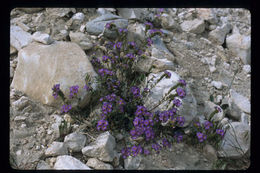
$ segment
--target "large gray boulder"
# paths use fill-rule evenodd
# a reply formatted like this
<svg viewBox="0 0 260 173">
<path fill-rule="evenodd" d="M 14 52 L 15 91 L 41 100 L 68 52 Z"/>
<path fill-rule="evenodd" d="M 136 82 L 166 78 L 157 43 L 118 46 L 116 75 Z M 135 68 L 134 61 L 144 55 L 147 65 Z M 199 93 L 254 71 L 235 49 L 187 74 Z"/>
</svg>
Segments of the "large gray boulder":
<svg viewBox="0 0 260 173">
<path fill-rule="evenodd" d="M 70 149 L 74 152 L 78 152 L 82 150 L 81 149 L 85 146 L 87 140 L 86 136 L 80 133 L 75 132 L 70 134 L 66 136 L 65 135 L 64 142 L 68 147 Z"/>
<path fill-rule="evenodd" d="M 96 170 L 113 170 L 113 166 L 109 164 L 103 162 L 95 158 L 91 158 L 87 161 L 86 165 Z"/>
<path fill-rule="evenodd" d="M 108 131 L 99 135 L 95 142 L 94 142 L 87 146 L 82 149 L 82 153 L 87 156 L 89 157 L 93 157 L 105 162 L 112 162 L 117 155 L 117 153 L 115 150 L 116 144 L 115 139 Z"/>
<path fill-rule="evenodd" d="M 68 154 L 67 146 L 63 144 L 65 143 L 62 142 L 54 142 L 46 149 L 45 154 L 47 156 L 53 156 L 64 155 Z"/>
<path fill-rule="evenodd" d="M 50 45 L 45 45 L 37 43 L 33 43 L 29 45 L 25 48 L 19 51 L 18 58 L 18 63 L 11 86 L 17 90 L 21 91 L 28 95 L 31 98 L 44 104 L 56 106 L 61 106 L 61 98 L 55 99 L 52 95 L 52 87 L 56 84 L 60 84 L 60 88 L 64 93 L 67 98 L 69 95 L 69 88 L 74 85 L 79 85 L 79 91 L 78 95 L 80 100 L 76 99 L 76 98 L 72 100 L 72 107 L 77 105 L 82 106 L 86 105 L 90 99 L 89 95 L 87 91 L 83 89 L 85 82 L 84 80 L 87 74 L 94 78 L 96 74 L 88 58 L 82 49 L 78 45 L 74 43 L 62 42 L 55 42 Z"/>
<path fill-rule="evenodd" d="M 217 27 L 216 29 L 209 32 L 209 37 L 208 35 L 209 40 L 210 40 L 215 43 L 219 45 L 222 45 L 224 43 L 226 36 L 230 31 L 232 28 L 231 24 L 227 23 L 220 27 Z"/>
<path fill-rule="evenodd" d="M 86 23 L 86 31 L 90 34 L 97 35 L 101 34 L 104 30 L 106 24 L 110 22 L 113 22 L 116 26 L 118 28 L 127 28 L 128 22 L 126 19 L 123 19 L 119 16 L 118 16 L 108 13 L 109 14 L 105 14 L 93 20 Z M 116 37 L 116 33 L 108 30 L 107 28 L 104 33 L 104 35 L 108 37 L 114 38 Z"/>
</svg>

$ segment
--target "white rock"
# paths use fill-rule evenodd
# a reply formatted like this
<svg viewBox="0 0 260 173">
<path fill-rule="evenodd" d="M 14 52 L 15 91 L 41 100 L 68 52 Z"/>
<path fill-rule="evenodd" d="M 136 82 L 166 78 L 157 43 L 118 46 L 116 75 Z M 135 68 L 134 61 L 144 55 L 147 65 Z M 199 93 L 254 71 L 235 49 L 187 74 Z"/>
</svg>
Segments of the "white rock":
<svg viewBox="0 0 260 173">
<path fill-rule="evenodd" d="M 205 24 L 203 20 L 195 19 L 191 21 L 184 21 L 181 25 L 182 30 L 184 31 L 193 33 L 198 34 L 202 33 L 205 29 Z"/>
<path fill-rule="evenodd" d="M 31 41 L 32 43 L 32 38 L 31 34 L 28 33 L 23 30 L 18 26 L 11 25 L 10 28 L 10 42 L 11 46 L 12 46 L 18 50 L 18 51 L 29 44 Z"/>
<path fill-rule="evenodd" d="M 52 43 L 54 40 L 51 38 L 49 34 L 39 32 L 35 32 L 32 36 L 33 40 L 47 45 Z"/>
<path fill-rule="evenodd" d="M 72 16 L 72 20 L 76 20 L 83 21 L 85 17 L 86 16 L 82 13 L 80 12 L 78 13 L 77 13 Z"/>
<path fill-rule="evenodd" d="M 79 160 L 71 156 L 67 155 L 62 155 L 64 156 L 58 156 L 56 162 L 54 166 L 54 169 L 59 170 L 91 170 L 91 168 L 90 168 Z"/>
<path fill-rule="evenodd" d="M 23 96 L 21 98 L 14 102 L 12 104 L 15 110 L 21 110 L 27 106 L 28 106 L 30 102 L 29 101 L 27 97 Z"/>
<path fill-rule="evenodd" d="M 88 166 L 95 169 L 96 170 L 113 170 L 113 166 L 109 164 L 107 164 L 95 158 L 92 158 L 88 159 L 88 160 L 86 164 Z"/>
<path fill-rule="evenodd" d="M 212 161 L 216 161 L 218 158 L 217 159 L 217 155 L 216 151 L 212 145 L 206 144 L 203 149 L 203 150 L 205 154 L 206 158 Z"/>
<path fill-rule="evenodd" d="M 218 89 L 222 89 L 223 85 L 222 86 L 222 82 L 218 81 L 213 81 L 212 80 L 211 85 Z"/>
<path fill-rule="evenodd" d="M 243 67 L 243 71 L 248 74 L 249 73 L 251 73 L 251 66 L 249 65 L 244 65 Z"/>
<path fill-rule="evenodd" d="M 231 113 L 232 112 L 236 113 L 240 111 L 237 109 L 239 109 L 244 112 L 250 114 L 251 114 L 251 105 L 249 100 L 245 97 L 236 92 L 235 90 L 231 89 L 230 92 L 230 97 L 229 104 L 231 105 L 229 105 L 231 109 Z"/>
<path fill-rule="evenodd" d="M 142 160 L 142 159 L 139 155 L 134 157 L 130 156 L 125 159 L 124 160 L 124 168 L 127 170 L 135 170 L 139 167 Z"/>
<path fill-rule="evenodd" d="M 16 116 L 14 120 L 15 121 L 22 121 L 26 120 L 26 117 L 24 116 Z"/>
<path fill-rule="evenodd" d="M 215 106 L 218 106 L 212 102 L 208 101 L 205 101 L 204 104 L 205 108 L 204 109 L 204 114 L 208 120 L 210 115 L 214 110 L 215 112 Z M 222 120 L 224 118 L 224 114 L 222 109 L 220 107 L 221 111 L 221 112 L 216 113 L 213 117 L 212 120 L 217 122 Z"/>
<path fill-rule="evenodd" d="M 86 137 L 86 136 L 77 132 L 75 132 L 70 134 L 66 136 L 65 135 L 64 141 L 65 145 L 67 145 L 69 149 L 70 149 L 74 152 L 78 152 L 81 151 L 84 146 L 85 146 L 87 138 Z"/>
<path fill-rule="evenodd" d="M 212 24 L 216 24 L 218 21 L 216 16 L 213 10 L 214 9 L 208 8 L 198 8 L 196 9 L 197 15 L 198 17 L 202 19 L 207 21 Z"/>
<path fill-rule="evenodd" d="M 223 98 L 222 95 L 217 95 L 216 100 L 217 103 L 220 103 Z"/>
<path fill-rule="evenodd" d="M 213 73 L 217 70 L 215 66 L 213 66 L 209 65 L 209 69 L 211 73 Z"/>
<path fill-rule="evenodd" d="M 76 43 L 84 50 L 88 50 L 92 48 L 93 46 L 93 45 L 90 40 L 86 37 L 86 35 L 80 32 L 70 32 L 69 36 L 70 36 L 71 41 Z"/>
<path fill-rule="evenodd" d="M 250 126 L 246 124 L 239 122 L 233 122 L 228 126 L 230 126 L 227 130 L 224 136 L 224 138 L 221 145 L 220 150 L 218 153 L 220 157 L 237 158 L 241 158 L 244 154 L 248 152 L 250 148 Z"/>
<path fill-rule="evenodd" d="M 39 170 L 47 170 L 52 168 L 45 162 L 46 161 L 41 160 L 40 160 L 37 165 L 36 169 Z"/>
<path fill-rule="evenodd" d="M 222 45 L 224 43 L 226 36 L 230 31 L 232 28 L 231 24 L 227 23 L 220 27 L 218 27 L 214 30 L 209 32 L 208 39 L 214 43 L 219 44 L 217 45 Z"/>
<path fill-rule="evenodd" d="M 63 144 L 65 143 L 61 142 L 55 142 L 55 141 L 46 149 L 45 154 L 47 156 L 53 156 L 64 155 L 68 154 L 67 146 Z"/>
<path fill-rule="evenodd" d="M 107 132 L 100 134 L 96 140 L 96 141 L 87 146 L 82 149 L 82 153 L 87 156 L 90 157 L 94 157 L 102 161 L 108 162 L 112 162 L 116 156 L 115 146 L 116 146 L 115 138 L 108 132 Z"/>
<path fill-rule="evenodd" d="M 251 116 L 250 115 L 243 112 L 241 115 L 241 121 L 240 122 L 250 125 L 252 123 L 250 122 Z"/>
<path fill-rule="evenodd" d="M 241 35 L 238 33 L 233 33 L 232 35 L 228 36 L 227 35 L 226 42 L 227 48 L 236 56 L 240 57 L 243 63 L 246 64 L 251 64 L 251 36 L 247 36 Z"/>
</svg>

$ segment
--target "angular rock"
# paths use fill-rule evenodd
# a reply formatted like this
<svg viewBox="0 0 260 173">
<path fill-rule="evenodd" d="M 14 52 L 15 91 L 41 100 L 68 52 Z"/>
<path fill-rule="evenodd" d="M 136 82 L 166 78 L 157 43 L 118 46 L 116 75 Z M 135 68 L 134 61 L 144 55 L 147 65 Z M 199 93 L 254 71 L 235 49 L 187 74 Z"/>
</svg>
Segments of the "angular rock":
<svg viewBox="0 0 260 173">
<path fill-rule="evenodd" d="M 205 29 L 205 24 L 203 20 L 195 19 L 191 21 L 185 21 L 180 25 L 182 30 L 184 31 L 193 33 L 198 34 L 202 33 Z"/>
<path fill-rule="evenodd" d="M 16 47 L 15 49 L 13 46 L 12 46 L 10 46 L 10 55 L 17 53 Z"/>
<path fill-rule="evenodd" d="M 55 142 L 55 141 L 46 149 L 45 154 L 47 156 L 55 156 L 64 155 L 68 154 L 67 146 L 63 144 L 65 143 L 61 142 Z"/>
<path fill-rule="evenodd" d="M 77 105 L 82 106 L 86 105 L 90 99 L 88 94 L 83 88 L 85 84 L 84 78 L 87 74 L 93 77 L 97 74 L 96 73 L 86 55 L 78 45 L 74 43 L 60 42 L 56 42 L 50 45 L 43 45 L 38 43 L 34 43 L 23 49 L 19 51 L 18 58 L 18 63 L 14 77 L 11 86 L 12 87 L 25 93 L 34 100 L 39 101 L 44 104 L 56 106 L 61 106 L 61 98 L 55 99 L 52 95 L 52 87 L 56 84 L 60 84 L 60 87 L 66 97 L 70 96 L 69 95 L 69 87 L 74 85 L 78 85 L 80 89 L 78 95 L 80 98 L 79 102 L 75 97 L 75 100 L 72 100 L 72 107 Z"/>
<path fill-rule="evenodd" d="M 47 170 L 52 168 L 45 162 L 46 161 L 40 160 L 37 165 L 36 170 Z"/>
<path fill-rule="evenodd" d="M 224 24 L 223 26 L 219 27 L 216 28 L 216 29 L 209 32 L 208 39 L 214 43 L 219 44 L 217 45 L 222 45 L 224 43 L 226 36 L 230 31 L 232 28 L 231 24 L 227 23 L 229 24 Z"/>
<path fill-rule="evenodd" d="M 119 16 L 121 16 L 126 19 L 135 19 L 142 20 L 147 17 L 148 13 L 148 11 L 144 9 L 140 8 L 117 8 Z"/>
<path fill-rule="evenodd" d="M 244 112 L 250 114 L 251 114 L 251 105 L 249 100 L 245 97 L 236 92 L 235 90 L 231 89 L 230 92 L 230 99 L 228 101 L 230 112 L 229 112 L 232 117 L 239 120 L 241 117 L 242 112 Z"/>
<path fill-rule="evenodd" d="M 162 79 L 151 91 L 144 105 L 146 106 L 148 110 L 153 108 L 154 106 L 158 104 L 159 100 L 169 91 L 171 87 L 177 85 L 180 78 L 178 74 L 177 74 L 172 71 L 169 70 L 167 71 L 171 73 L 171 77 L 169 79 L 165 78 Z M 186 86 L 186 96 L 184 99 L 180 99 L 182 100 L 182 104 L 179 108 L 179 114 L 183 116 L 185 119 L 184 127 L 188 126 L 188 125 L 193 119 L 196 116 L 197 112 L 197 108 L 196 106 L 197 102 L 190 89 L 189 86 Z M 148 80 L 152 78 L 152 76 L 155 76 L 154 81 L 157 81 L 164 72 L 154 74 L 152 73 L 148 76 Z M 154 111 L 158 110 L 162 110 L 166 106 L 166 102 L 165 102 L 161 104 L 161 105 L 154 109 Z M 175 94 L 176 90 L 172 90 L 174 91 L 171 91 L 171 94 Z"/>
<path fill-rule="evenodd" d="M 109 164 L 107 164 L 95 158 L 91 158 L 87 161 L 86 165 L 96 170 L 113 170 L 113 166 Z"/>
<path fill-rule="evenodd" d="M 11 25 L 10 28 L 10 42 L 11 46 L 12 46 L 18 50 L 18 51 L 29 44 L 30 43 L 32 42 L 32 38 L 31 34 L 26 32 L 21 28 L 18 26 Z"/>
<path fill-rule="evenodd" d="M 93 45 L 86 35 L 80 32 L 70 32 L 69 36 L 70 36 L 71 41 L 76 43 L 84 50 L 88 50 L 92 48 L 93 46 Z"/>
<path fill-rule="evenodd" d="M 46 8 L 46 10 L 47 14 L 51 16 L 62 17 L 66 16 L 69 12 L 74 11 L 76 10 L 73 8 Z"/>
<path fill-rule="evenodd" d="M 135 41 L 135 42 L 139 47 L 141 43 L 141 41 L 144 41 L 145 39 L 145 26 L 142 24 L 134 23 L 136 24 L 130 25 L 129 25 L 127 29 L 128 29 L 128 33 L 127 37 L 128 41 Z"/>
<path fill-rule="evenodd" d="M 54 166 L 54 169 L 59 170 L 91 170 L 91 168 L 90 168 L 79 160 L 71 156 L 67 155 L 62 155 L 64 156 L 58 156 L 56 162 Z"/>
<path fill-rule="evenodd" d="M 162 22 L 161 24 L 163 28 L 168 29 L 174 29 L 179 30 L 179 25 L 170 15 L 164 14 L 160 17 L 162 18 Z"/>
<path fill-rule="evenodd" d="M 227 35 L 226 41 L 226 45 L 229 50 L 236 56 L 240 57 L 243 63 L 246 64 L 251 64 L 251 36 L 245 36 L 238 33 L 233 33 L 232 35 L 228 36 Z"/>
<path fill-rule="evenodd" d="M 251 116 L 250 115 L 243 112 L 241 115 L 241 121 L 240 122 L 250 125 L 251 123 Z"/>
<path fill-rule="evenodd" d="M 39 32 L 35 32 L 32 36 L 33 40 L 34 40 L 41 43 L 48 45 L 52 43 L 54 40 L 49 36 L 51 35 Z"/>
<path fill-rule="evenodd" d="M 216 110 L 215 107 L 216 106 L 218 106 L 212 102 L 208 101 L 205 101 L 204 104 L 205 108 L 204 109 L 204 114 L 207 119 L 209 119 L 210 114 Z M 221 112 L 216 113 L 213 117 L 212 120 L 216 122 L 217 122 L 221 121 L 224 117 L 225 116 L 222 109 L 221 108 Z"/>
<path fill-rule="evenodd" d="M 207 159 L 211 160 L 212 161 L 216 161 L 218 159 L 217 156 L 216 149 L 215 151 L 214 147 L 208 144 L 206 144 L 203 149 L 205 155 Z"/>
<path fill-rule="evenodd" d="M 15 110 L 21 110 L 30 104 L 30 102 L 27 97 L 23 96 L 20 98 L 20 99 L 12 103 L 13 106 Z"/>
<path fill-rule="evenodd" d="M 212 24 L 216 24 L 218 21 L 216 16 L 213 10 L 214 9 L 206 8 L 198 8 L 196 9 L 197 15 L 198 17 L 206 21 L 207 21 Z"/>
<path fill-rule="evenodd" d="M 100 134 L 96 140 L 96 141 L 87 146 L 82 149 L 82 153 L 87 156 L 96 158 L 102 161 L 108 162 L 112 162 L 114 159 L 116 155 L 115 146 L 116 146 L 115 139 L 109 132 L 105 132 L 105 133 Z"/>
<path fill-rule="evenodd" d="M 128 22 L 126 19 L 122 19 L 121 17 L 111 14 L 105 14 L 91 21 L 87 22 L 86 27 L 86 31 L 90 34 L 97 35 L 101 34 L 104 30 L 106 28 L 104 28 L 107 23 L 112 22 L 116 25 L 117 28 L 126 28 L 128 24 Z M 113 31 L 109 31 L 111 30 L 106 29 L 104 33 L 104 35 L 111 38 L 115 38 L 116 37 L 116 33 Z"/>
<path fill-rule="evenodd" d="M 218 81 L 213 81 L 212 80 L 211 85 L 218 89 L 222 89 L 223 85 L 222 86 L 222 82 Z"/>
<path fill-rule="evenodd" d="M 243 67 L 243 71 L 248 74 L 251 73 L 251 66 L 249 65 L 244 65 Z"/>
<path fill-rule="evenodd" d="M 220 157 L 235 158 L 240 158 L 250 150 L 250 126 L 246 124 L 239 122 L 233 122 L 231 123 L 230 123 L 229 127 L 226 132 L 219 151 L 218 153 Z"/>
<path fill-rule="evenodd" d="M 87 140 L 85 135 L 75 132 L 70 134 L 66 136 L 65 135 L 64 141 L 65 145 L 67 145 L 69 149 L 70 149 L 74 152 L 78 152 L 82 150 L 82 149 L 85 145 L 86 144 L 86 140 Z"/>
<path fill-rule="evenodd" d="M 127 170 L 135 170 L 139 167 L 142 160 L 141 156 L 137 155 L 139 156 L 131 157 L 133 156 L 126 157 L 128 158 L 124 159 L 124 168 Z"/>
</svg>

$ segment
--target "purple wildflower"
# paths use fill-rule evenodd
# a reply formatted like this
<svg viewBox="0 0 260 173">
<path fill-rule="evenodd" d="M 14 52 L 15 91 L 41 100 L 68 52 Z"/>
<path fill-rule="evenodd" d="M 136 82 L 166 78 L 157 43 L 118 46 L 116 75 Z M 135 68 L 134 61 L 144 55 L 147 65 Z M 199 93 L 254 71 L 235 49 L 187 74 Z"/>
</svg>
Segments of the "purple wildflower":
<svg viewBox="0 0 260 173">
<path fill-rule="evenodd" d="M 164 73 L 166 77 L 166 78 L 170 78 L 171 77 L 171 73 L 165 70 Z"/>
<path fill-rule="evenodd" d="M 112 22 L 108 22 L 110 23 L 106 23 L 105 27 L 108 29 L 111 29 L 111 26 Z"/>
<path fill-rule="evenodd" d="M 160 151 L 161 147 L 159 144 L 155 143 L 156 144 L 152 144 L 152 148 L 156 151 L 157 155 Z"/>
<path fill-rule="evenodd" d="M 222 138 L 224 135 L 224 130 L 220 129 L 216 129 L 216 133 L 220 135 L 221 135 Z"/>
<path fill-rule="evenodd" d="M 184 86 L 186 86 L 186 81 L 184 79 L 180 79 L 179 82 L 181 84 Z"/>
<path fill-rule="evenodd" d="M 131 91 L 135 98 L 138 97 L 140 97 L 140 89 L 138 87 L 134 86 L 131 88 Z"/>
<path fill-rule="evenodd" d="M 173 104 L 177 107 L 181 106 L 182 103 L 181 102 L 179 99 L 174 99 L 173 102 Z"/>
<path fill-rule="evenodd" d="M 222 112 L 221 108 L 219 106 L 215 106 L 215 108 L 218 112 Z"/>
<path fill-rule="evenodd" d="M 148 38 L 147 41 L 148 46 L 151 46 L 153 43 L 152 39 L 150 38 Z"/>
<path fill-rule="evenodd" d="M 181 116 L 179 116 L 178 118 L 177 116 L 177 121 L 180 126 L 183 126 L 185 122 L 185 118 Z"/>
<path fill-rule="evenodd" d="M 118 29 L 119 33 L 126 33 L 128 30 L 125 28 L 120 28 Z"/>
<path fill-rule="evenodd" d="M 128 147 L 124 148 L 121 150 L 121 153 L 124 159 L 126 159 L 130 154 L 130 148 Z"/>
<path fill-rule="evenodd" d="M 86 91 L 90 91 L 91 89 L 90 82 L 88 85 L 87 83 L 84 87 L 85 90 L 86 88 Z"/>
<path fill-rule="evenodd" d="M 102 111 L 104 114 L 108 114 L 108 113 L 112 112 L 112 104 L 107 102 L 104 102 L 102 106 Z"/>
<path fill-rule="evenodd" d="M 122 42 L 118 42 L 114 44 L 114 48 L 117 49 L 115 48 L 120 49 L 122 46 Z"/>
<path fill-rule="evenodd" d="M 63 112 L 66 113 L 72 108 L 71 105 L 63 105 L 61 110 L 62 114 Z"/>
<path fill-rule="evenodd" d="M 60 90 L 60 84 L 57 84 L 53 86 L 52 91 L 53 89 L 53 94 L 52 94 L 54 97 L 56 99 L 58 95 L 58 93 Z"/>
<path fill-rule="evenodd" d="M 71 86 L 70 89 L 70 93 L 69 98 L 71 98 L 75 96 L 78 92 L 79 86 L 77 85 L 73 86 Z"/>
<path fill-rule="evenodd" d="M 184 98 L 186 95 L 185 90 L 181 88 L 177 88 L 176 91 L 178 95 L 180 98 Z"/>
<path fill-rule="evenodd" d="M 130 59 L 135 60 L 135 56 L 131 53 L 126 54 L 126 58 L 127 57 Z"/>
<path fill-rule="evenodd" d="M 146 22 L 144 23 L 146 27 L 146 28 L 150 29 L 153 28 L 153 24 L 150 22 Z"/>
<path fill-rule="evenodd" d="M 205 121 L 204 124 L 204 126 L 206 130 L 210 129 L 211 126 L 212 128 L 213 124 L 209 121 Z"/>
<path fill-rule="evenodd" d="M 162 141 L 163 148 L 164 147 L 169 147 L 170 149 L 171 145 L 167 139 L 165 137 Z"/>
<path fill-rule="evenodd" d="M 151 152 L 147 149 L 144 149 L 144 153 L 145 155 L 149 155 L 150 153 Z"/>
<path fill-rule="evenodd" d="M 98 130 L 100 131 L 101 130 L 103 130 L 103 131 L 107 129 L 108 123 L 108 121 L 103 119 L 102 118 L 99 122 L 98 120 L 97 129 Z"/>
<path fill-rule="evenodd" d="M 204 134 L 200 132 L 197 132 L 197 135 L 199 142 L 204 142 L 202 141 L 206 140 L 207 136 Z"/>
</svg>

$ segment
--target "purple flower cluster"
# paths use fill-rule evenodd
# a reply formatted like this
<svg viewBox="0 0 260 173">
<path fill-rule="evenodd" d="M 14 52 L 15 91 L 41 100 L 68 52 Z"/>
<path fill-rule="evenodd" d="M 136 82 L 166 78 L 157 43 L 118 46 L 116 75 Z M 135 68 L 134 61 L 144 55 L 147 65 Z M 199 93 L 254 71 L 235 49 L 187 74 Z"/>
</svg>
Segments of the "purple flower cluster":
<svg viewBox="0 0 260 173">
<path fill-rule="evenodd" d="M 167 147 L 170 148 L 171 146 L 170 142 L 165 138 L 162 140 L 162 143 L 163 147 Z"/>
<path fill-rule="evenodd" d="M 220 129 L 216 129 L 216 133 L 220 135 L 221 135 L 222 138 L 224 135 L 224 130 Z"/>
<path fill-rule="evenodd" d="M 181 116 L 177 117 L 177 122 L 179 126 L 183 126 L 185 122 L 185 118 Z"/>
<path fill-rule="evenodd" d="M 118 80 L 112 79 L 108 79 L 107 82 L 108 90 L 114 89 L 118 89 L 120 85 L 120 81 Z"/>
<path fill-rule="evenodd" d="M 71 86 L 70 89 L 70 93 L 69 98 L 73 98 L 78 92 L 79 86 L 77 85 L 73 86 Z"/>
<path fill-rule="evenodd" d="M 60 84 L 55 84 L 52 89 L 53 91 L 52 96 L 54 96 L 55 100 L 57 98 L 58 94 L 58 93 L 60 90 Z"/>
<path fill-rule="evenodd" d="M 197 137 L 199 141 L 200 142 L 204 142 L 202 141 L 206 140 L 207 136 L 204 134 L 200 132 L 197 132 Z"/>
<path fill-rule="evenodd" d="M 109 59 L 110 61 L 111 57 L 107 56 L 103 56 L 102 59 L 103 62 L 107 63 Z"/>
<path fill-rule="evenodd" d="M 176 91 L 178 95 L 180 98 L 184 98 L 186 95 L 186 93 L 184 89 L 179 87 L 179 88 L 176 89 Z"/>
<path fill-rule="evenodd" d="M 204 127 L 206 130 L 210 129 L 211 126 L 212 128 L 213 124 L 209 121 L 205 121 L 204 123 Z"/>
<path fill-rule="evenodd" d="M 153 43 L 152 39 L 150 38 L 148 38 L 147 41 L 148 46 L 151 46 Z"/>
<path fill-rule="evenodd" d="M 66 113 L 72 108 L 71 105 L 63 105 L 61 110 L 62 114 L 63 112 Z"/>
<path fill-rule="evenodd" d="M 219 106 L 215 106 L 215 108 L 218 112 L 222 112 L 221 108 Z"/>
<path fill-rule="evenodd" d="M 173 101 L 173 104 L 177 107 L 181 106 L 181 104 L 182 104 L 180 100 L 175 98 Z"/>
<path fill-rule="evenodd" d="M 101 102 L 104 101 L 112 102 L 116 100 L 117 96 L 113 93 L 111 94 L 101 98 L 100 99 L 99 101 Z"/>
<path fill-rule="evenodd" d="M 177 132 L 174 136 L 175 140 L 176 138 L 177 143 L 180 143 L 183 139 L 183 135 L 182 135 L 178 133 Z"/>
<path fill-rule="evenodd" d="M 131 86 L 131 91 L 135 98 L 137 98 L 141 96 L 140 93 L 140 89 L 138 87 L 134 86 L 132 88 Z"/>
<path fill-rule="evenodd" d="M 129 53 L 125 55 L 127 56 L 126 57 L 132 60 L 135 60 L 135 58 L 134 54 L 130 53 Z"/>
<path fill-rule="evenodd" d="M 91 61 L 91 63 L 95 66 L 99 66 L 101 64 L 99 59 L 97 58 L 93 58 Z"/>
<path fill-rule="evenodd" d="M 130 147 L 126 147 L 122 149 L 121 152 L 123 158 L 126 159 L 131 153 L 131 148 Z"/>
<path fill-rule="evenodd" d="M 145 155 L 149 155 L 150 153 L 151 152 L 147 149 L 144 149 L 144 153 Z"/>
<path fill-rule="evenodd" d="M 128 44 L 131 48 L 135 48 L 136 46 L 136 44 L 133 40 L 132 42 L 128 42 Z"/>
<path fill-rule="evenodd" d="M 152 29 L 153 28 L 153 24 L 150 22 L 146 22 L 144 23 L 147 29 Z"/>
<path fill-rule="evenodd" d="M 98 73 L 103 77 L 105 74 L 110 76 L 114 75 L 114 72 L 110 70 L 106 69 L 102 69 L 104 68 L 100 69 L 99 68 Z"/>
<path fill-rule="evenodd" d="M 108 121 L 104 119 L 100 119 L 102 120 L 99 120 L 97 126 L 97 130 L 100 130 L 98 131 L 102 130 L 103 130 L 103 131 L 107 129 L 108 123 Z"/>
<path fill-rule="evenodd" d="M 137 146 L 135 145 L 131 147 L 126 147 L 121 150 L 122 157 L 125 159 L 129 156 L 130 156 L 130 155 L 134 157 L 138 155 L 138 154 L 142 154 L 144 150 L 144 152 L 147 150 L 145 150 L 139 145 Z M 147 153 L 143 153 L 145 154 Z"/>
<path fill-rule="evenodd" d="M 158 155 L 159 153 L 162 148 L 159 144 L 155 143 L 151 145 L 153 146 L 152 147 L 156 152 Z"/>
<path fill-rule="evenodd" d="M 166 77 L 166 78 L 170 78 L 171 77 L 171 73 L 165 70 L 164 73 Z"/>
<path fill-rule="evenodd" d="M 116 49 L 120 49 L 122 46 L 122 42 L 116 42 L 114 45 L 115 50 Z"/>
<path fill-rule="evenodd" d="M 92 83 L 87 83 L 89 84 L 85 84 L 84 89 L 86 89 L 86 91 L 90 91 L 91 90 L 91 86 L 89 85 Z"/>
<path fill-rule="evenodd" d="M 129 31 L 125 28 L 120 28 L 118 29 L 119 33 L 127 33 Z"/>
<path fill-rule="evenodd" d="M 107 102 L 103 102 L 102 108 L 102 112 L 105 114 L 107 114 L 111 112 L 112 112 L 112 108 L 113 108 L 112 104 Z"/>
<path fill-rule="evenodd" d="M 172 108 L 172 109 L 165 111 L 159 113 L 159 120 L 163 122 L 164 123 L 168 121 L 168 119 L 174 120 L 177 109 L 176 108 Z"/>
</svg>

